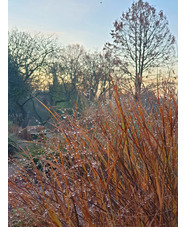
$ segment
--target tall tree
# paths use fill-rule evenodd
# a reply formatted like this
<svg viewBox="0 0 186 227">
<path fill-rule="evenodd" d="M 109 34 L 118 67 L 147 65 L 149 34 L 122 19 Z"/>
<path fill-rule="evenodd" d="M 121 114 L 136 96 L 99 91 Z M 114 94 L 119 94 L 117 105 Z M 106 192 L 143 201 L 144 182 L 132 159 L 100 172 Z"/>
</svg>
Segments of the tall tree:
<svg viewBox="0 0 186 227">
<path fill-rule="evenodd" d="M 96 99 L 94 98 L 105 97 L 107 92 L 110 98 L 111 96 L 111 81 L 110 76 L 114 71 L 114 66 L 116 62 L 116 59 L 112 58 L 111 54 L 107 51 L 108 52 L 103 52 L 101 53 L 96 51 L 92 53 L 86 53 L 84 57 L 84 66 L 85 64 L 84 71 L 82 84 L 82 88 L 90 100 L 90 101 L 94 101 Z"/>
<path fill-rule="evenodd" d="M 17 64 L 20 72 L 24 78 L 25 82 L 27 80 L 32 80 L 43 73 L 44 69 L 48 67 L 49 60 L 50 58 L 54 58 L 55 54 L 58 52 L 59 48 L 57 47 L 57 43 L 55 39 L 51 36 L 45 36 L 39 33 L 35 34 L 32 34 L 28 32 L 20 31 L 17 29 L 15 29 L 8 32 L 8 51 L 14 59 L 16 59 Z"/>
<path fill-rule="evenodd" d="M 148 2 L 144 2 L 140 0 L 132 5 L 126 13 L 122 13 L 121 19 L 114 21 L 114 28 L 110 33 L 113 39 L 113 43 L 106 43 L 105 49 L 109 49 L 117 56 L 121 59 L 122 65 L 125 73 L 131 76 L 135 83 L 135 92 L 136 98 L 140 93 L 141 89 L 141 85 L 143 77 L 143 73 L 153 67 L 162 66 L 171 59 L 174 55 L 174 48 L 175 38 L 171 33 L 168 26 L 168 22 L 166 17 L 163 12 L 164 11 L 157 12 L 155 8 L 151 6 Z"/>
<path fill-rule="evenodd" d="M 74 88 L 75 87 L 81 82 L 80 72 L 81 72 L 84 65 L 84 60 L 83 58 L 86 52 L 83 46 L 82 46 L 78 44 L 72 44 L 74 45 L 69 45 L 62 50 L 61 54 L 60 63 L 62 64 L 63 72 L 61 79 L 64 79 L 64 75 L 65 77 L 65 79 L 69 81 L 69 82 L 73 84 Z"/>
</svg>

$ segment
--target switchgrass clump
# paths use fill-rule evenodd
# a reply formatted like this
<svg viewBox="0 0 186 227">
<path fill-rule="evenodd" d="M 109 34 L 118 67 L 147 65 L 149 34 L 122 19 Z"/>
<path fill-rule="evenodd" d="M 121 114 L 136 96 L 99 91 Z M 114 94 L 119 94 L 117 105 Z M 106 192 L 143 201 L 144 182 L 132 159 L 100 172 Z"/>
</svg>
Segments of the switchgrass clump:
<svg viewBox="0 0 186 227">
<path fill-rule="evenodd" d="M 178 186 L 178 171 L 177 167 L 178 161 L 178 132 L 177 128 L 178 116 L 177 102 L 173 94 L 167 89 L 156 95 L 156 104 L 152 110 L 147 112 L 146 107 L 138 100 L 132 97 L 123 99 L 118 87 L 114 85 L 114 99 L 103 106 L 99 105 L 89 118 L 78 119 L 74 110 L 74 116 L 61 120 L 61 116 L 49 110 L 55 120 L 56 135 L 44 139 L 42 144 L 38 145 L 42 150 L 37 157 L 37 164 L 29 149 L 23 151 L 27 164 L 20 163 L 9 179 L 9 226 L 16 226 L 132 226 L 177 226 L 178 222 L 177 216 L 178 208 L 177 194 Z M 40 168 L 37 167 L 40 162 Z"/>
</svg>

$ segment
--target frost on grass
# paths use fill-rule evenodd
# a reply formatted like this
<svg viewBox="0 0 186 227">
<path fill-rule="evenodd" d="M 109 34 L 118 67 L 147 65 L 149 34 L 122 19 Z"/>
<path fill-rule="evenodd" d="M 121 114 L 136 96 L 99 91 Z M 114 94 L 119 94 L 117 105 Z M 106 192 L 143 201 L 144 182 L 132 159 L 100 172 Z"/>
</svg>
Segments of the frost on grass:
<svg viewBox="0 0 186 227">
<path fill-rule="evenodd" d="M 176 226 L 177 220 L 177 154 L 178 148 L 177 139 L 178 133 L 177 128 L 178 114 L 176 97 L 170 92 L 165 91 L 160 97 L 154 94 L 156 106 L 149 107 L 153 102 L 145 100 L 145 104 L 135 100 L 131 100 L 131 96 L 120 97 L 116 89 L 113 98 L 108 105 L 100 107 L 82 118 L 76 119 L 69 116 L 65 119 L 58 118 L 55 135 L 44 140 L 37 148 L 37 153 L 28 150 L 23 152 L 24 157 L 21 162 L 17 161 L 14 166 L 15 170 L 9 177 L 9 220 L 10 226 L 22 225 L 27 226 L 85 226 L 89 225 L 102 226 Z"/>
</svg>

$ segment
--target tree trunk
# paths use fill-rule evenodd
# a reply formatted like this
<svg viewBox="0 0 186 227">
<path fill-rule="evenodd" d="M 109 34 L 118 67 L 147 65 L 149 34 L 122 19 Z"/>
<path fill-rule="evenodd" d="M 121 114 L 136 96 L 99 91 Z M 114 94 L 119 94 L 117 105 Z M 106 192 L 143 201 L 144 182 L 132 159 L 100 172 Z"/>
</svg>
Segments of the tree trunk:
<svg viewBox="0 0 186 227">
<path fill-rule="evenodd" d="M 29 119 L 29 115 L 25 110 L 23 106 L 22 104 L 21 106 L 21 104 L 17 102 L 18 107 L 19 106 L 22 117 L 22 119 L 20 123 L 22 127 L 23 128 L 24 128 L 28 125 Z"/>
<path fill-rule="evenodd" d="M 139 96 L 141 91 L 142 77 L 142 75 L 136 74 L 135 83 L 135 99 L 138 100 L 139 100 Z"/>
</svg>

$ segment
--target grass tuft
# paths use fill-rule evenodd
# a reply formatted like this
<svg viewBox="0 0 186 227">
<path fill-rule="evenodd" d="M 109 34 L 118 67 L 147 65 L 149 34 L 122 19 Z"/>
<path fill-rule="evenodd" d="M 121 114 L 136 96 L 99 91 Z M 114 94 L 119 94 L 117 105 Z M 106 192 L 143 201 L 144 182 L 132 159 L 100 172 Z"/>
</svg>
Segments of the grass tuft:
<svg viewBox="0 0 186 227">
<path fill-rule="evenodd" d="M 16 163 L 13 174 L 9 175 L 9 226 L 16 226 L 132 226 L 178 226 L 178 202 L 177 198 L 178 186 L 178 131 L 177 127 L 178 119 L 178 108 L 175 96 L 167 88 L 159 95 L 154 95 L 155 99 L 153 108 L 144 105 L 142 101 L 137 101 L 129 94 L 123 96 L 118 88 L 113 83 L 114 91 L 114 99 L 103 105 L 99 105 L 98 109 L 93 111 L 91 115 L 78 119 L 74 110 L 74 117 L 68 116 L 65 120 L 47 108 L 55 119 L 56 132 L 53 136 L 44 138 L 39 147 L 39 152 L 33 155 L 29 148 L 24 150 L 22 160 Z"/>
</svg>

